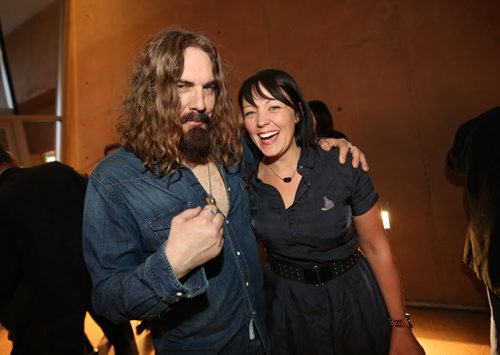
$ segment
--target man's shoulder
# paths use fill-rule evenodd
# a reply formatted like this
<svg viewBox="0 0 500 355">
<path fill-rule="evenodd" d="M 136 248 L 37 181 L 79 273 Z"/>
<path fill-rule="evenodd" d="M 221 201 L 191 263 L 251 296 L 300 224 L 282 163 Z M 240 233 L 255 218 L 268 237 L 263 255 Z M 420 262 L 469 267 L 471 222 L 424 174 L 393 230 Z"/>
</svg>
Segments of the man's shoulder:
<svg viewBox="0 0 500 355">
<path fill-rule="evenodd" d="M 111 184 L 124 182 L 144 177 L 148 173 L 142 161 L 133 153 L 120 148 L 119 149 L 99 162 L 90 176 L 91 180 L 98 180 L 106 184 Z"/>
</svg>

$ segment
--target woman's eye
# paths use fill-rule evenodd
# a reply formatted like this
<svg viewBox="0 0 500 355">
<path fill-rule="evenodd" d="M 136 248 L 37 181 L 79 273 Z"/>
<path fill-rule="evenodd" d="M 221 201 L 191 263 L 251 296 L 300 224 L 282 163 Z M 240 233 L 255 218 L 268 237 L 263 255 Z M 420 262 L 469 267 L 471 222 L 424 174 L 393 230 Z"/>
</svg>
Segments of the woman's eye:
<svg viewBox="0 0 500 355">
<path fill-rule="evenodd" d="M 274 105 L 275 106 L 271 106 L 270 109 L 271 111 L 275 111 L 281 108 L 282 107 L 278 106 Z"/>
<path fill-rule="evenodd" d="M 245 118 L 253 116 L 255 113 L 255 111 L 246 111 L 245 113 L 244 111 L 244 116 Z"/>
</svg>

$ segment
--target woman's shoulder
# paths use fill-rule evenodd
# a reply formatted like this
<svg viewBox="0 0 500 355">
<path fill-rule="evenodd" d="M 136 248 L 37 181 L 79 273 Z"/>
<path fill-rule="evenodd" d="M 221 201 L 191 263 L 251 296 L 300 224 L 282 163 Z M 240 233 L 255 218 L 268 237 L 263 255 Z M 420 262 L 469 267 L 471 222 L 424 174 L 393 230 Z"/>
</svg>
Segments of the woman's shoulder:
<svg viewBox="0 0 500 355">
<path fill-rule="evenodd" d="M 325 151 L 320 147 L 313 148 L 313 153 L 317 159 L 322 163 L 320 164 L 325 166 L 337 169 L 352 169 L 352 157 L 351 153 L 347 154 L 345 163 L 341 164 L 339 161 L 340 150 L 334 147 L 329 151 Z"/>
</svg>

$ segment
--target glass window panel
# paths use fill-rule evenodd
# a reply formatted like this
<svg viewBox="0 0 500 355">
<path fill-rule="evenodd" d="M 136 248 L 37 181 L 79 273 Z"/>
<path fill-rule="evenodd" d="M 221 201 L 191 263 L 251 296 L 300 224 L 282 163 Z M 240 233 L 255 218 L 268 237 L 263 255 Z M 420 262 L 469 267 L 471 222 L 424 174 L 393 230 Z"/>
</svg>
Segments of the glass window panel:
<svg viewBox="0 0 500 355">
<path fill-rule="evenodd" d="M 58 91 L 60 55 L 61 28 L 64 4 L 62 0 L 39 0 L 35 1 L 19 0 L 0 0 L 0 22 L 3 32 L 3 46 L 6 60 L 4 66 L 6 74 L 0 77 L 0 131 L 0 138 L 19 155 L 24 166 L 35 165 L 61 156 L 61 112 L 58 112 Z M 8 89 L 12 89 L 13 100 L 9 100 Z M 11 80 L 9 86 L 5 85 L 9 76 Z M 16 106 L 16 115 L 12 108 Z"/>
</svg>

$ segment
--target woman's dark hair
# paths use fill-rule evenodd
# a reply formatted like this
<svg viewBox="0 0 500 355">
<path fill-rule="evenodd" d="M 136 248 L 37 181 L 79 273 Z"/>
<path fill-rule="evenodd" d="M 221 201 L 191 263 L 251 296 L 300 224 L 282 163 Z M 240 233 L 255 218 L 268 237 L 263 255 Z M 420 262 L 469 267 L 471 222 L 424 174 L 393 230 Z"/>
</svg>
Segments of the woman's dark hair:
<svg viewBox="0 0 500 355">
<path fill-rule="evenodd" d="M 312 114 L 309 108 L 306 100 L 300 88 L 294 79 L 287 73 L 281 70 L 267 69 L 258 72 L 244 81 L 239 91 L 238 100 L 240 111 L 243 112 L 243 100 L 255 107 L 254 97 L 258 97 L 271 100 L 275 99 L 292 108 L 298 114 L 300 119 L 296 124 L 295 131 L 295 140 L 297 145 L 302 148 L 306 149 L 313 145 L 314 141 L 314 133 L 312 129 Z M 267 90 L 270 96 L 264 94 L 263 89 Z"/>
</svg>

